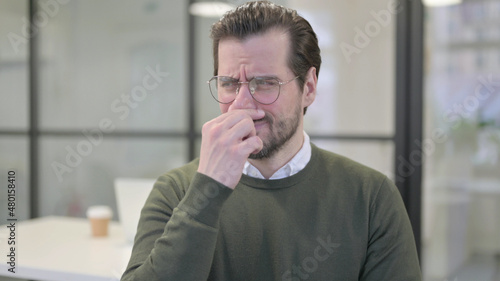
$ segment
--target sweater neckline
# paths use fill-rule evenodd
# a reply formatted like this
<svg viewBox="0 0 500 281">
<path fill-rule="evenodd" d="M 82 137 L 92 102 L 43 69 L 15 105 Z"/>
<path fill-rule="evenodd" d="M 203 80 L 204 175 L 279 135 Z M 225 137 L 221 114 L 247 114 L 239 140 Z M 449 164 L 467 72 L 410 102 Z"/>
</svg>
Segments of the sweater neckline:
<svg viewBox="0 0 500 281">
<path fill-rule="evenodd" d="M 302 170 L 295 174 L 291 176 L 285 178 L 279 179 L 261 179 L 252 177 L 242 174 L 242 177 L 239 183 L 252 188 L 263 189 L 281 189 L 290 187 L 299 184 L 311 176 L 311 171 L 315 169 L 317 165 L 318 161 L 318 155 L 319 149 L 311 142 L 311 156 L 310 160 L 306 166 Z"/>
</svg>

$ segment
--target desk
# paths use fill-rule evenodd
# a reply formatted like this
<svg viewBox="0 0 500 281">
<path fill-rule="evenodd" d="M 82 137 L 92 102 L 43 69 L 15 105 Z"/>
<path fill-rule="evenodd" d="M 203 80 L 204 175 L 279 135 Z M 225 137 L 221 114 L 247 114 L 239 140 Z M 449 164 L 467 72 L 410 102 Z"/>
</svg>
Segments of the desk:
<svg viewBox="0 0 500 281">
<path fill-rule="evenodd" d="M 111 221 L 108 237 L 98 238 L 92 237 L 89 222 L 82 218 L 54 217 L 45 217 L 16 223 L 16 273 L 14 274 L 8 271 L 7 256 L 8 245 L 6 240 L 9 230 L 4 224 L 0 228 L 0 276 L 38 280 L 63 281 L 106 281 L 119 280 L 124 271 L 130 257 L 132 245 L 127 243 L 121 226 L 116 222 Z"/>
</svg>

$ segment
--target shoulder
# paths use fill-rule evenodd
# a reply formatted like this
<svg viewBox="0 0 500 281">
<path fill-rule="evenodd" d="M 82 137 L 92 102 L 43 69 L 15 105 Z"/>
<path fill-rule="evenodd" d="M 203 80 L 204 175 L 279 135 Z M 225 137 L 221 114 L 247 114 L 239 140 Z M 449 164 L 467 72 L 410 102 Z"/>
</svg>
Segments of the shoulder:
<svg viewBox="0 0 500 281">
<path fill-rule="evenodd" d="M 323 192 L 335 200 L 339 206 L 343 206 L 348 209 L 351 208 L 363 215 L 379 213 L 383 210 L 397 210 L 397 212 L 404 209 L 403 203 L 399 192 L 395 184 L 384 174 L 374 169 L 353 160 L 347 157 L 313 146 L 313 156 L 316 152 L 315 174 L 320 180 Z"/>
<path fill-rule="evenodd" d="M 197 171 L 198 167 L 199 159 L 196 159 L 184 165 L 166 172 L 158 178 L 157 182 L 161 183 L 164 182 L 169 182 L 173 181 L 179 183 L 188 182 L 193 178 Z"/>
<path fill-rule="evenodd" d="M 384 174 L 372 168 L 362 164 L 347 157 L 322 149 L 312 144 L 312 164 L 314 167 L 312 170 L 316 178 L 320 178 L 324 186 L 335 196 L 350 198 L 361 203 L 363 200 L 366 204 L 370 204 L 380 196 L 384 194 L 393 193 L 398 190 L 394 183 Z"/>
<path fill-rule="evenodd" d="M 374 169 L 349 158 L 327 150 L 322 149 L 313 144 L 312 145 L 312 152 L 315 157 L 311 158 L 316 161 L 316 167 L 320 169 L 322 172 L 344 181 L 353 182 L 351 181 L 363 182 L 363 181 L 379 183 L 386 181 L 387 177 L 382 173 Z"/>
</svg>

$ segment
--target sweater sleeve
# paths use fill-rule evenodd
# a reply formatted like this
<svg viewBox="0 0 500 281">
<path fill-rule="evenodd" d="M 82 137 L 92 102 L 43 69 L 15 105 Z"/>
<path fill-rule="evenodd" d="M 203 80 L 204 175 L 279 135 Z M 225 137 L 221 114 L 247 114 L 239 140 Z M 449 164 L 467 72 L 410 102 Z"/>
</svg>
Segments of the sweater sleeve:
<svg viewBox="0 0 500 281">
<path fill-rule="evenodd" d="M 414 238 L 410 222 L 400 194 L 396 187 L 391 181 L 386 178 L 373 198 L 370 205 L 369 239 L 366 260 L 362 271 L 359 280 L 366 281 L 421 281 L 422 279 Z"/>
<path fill-rule="evenodd" d="M 177 182 L 168 176 L 160 178 L 155 185 L 142 211 L 129 263 L 125 272 L 122 277 L 122 281 L 141 280 L 206 280 L 209 274 L 217 240 L 220 209 L 232 190 L 204 175 L 197 173 L 192 180 L 186 193 L 183 197 L 179 193 L 180 189 Z"/>
</svg>

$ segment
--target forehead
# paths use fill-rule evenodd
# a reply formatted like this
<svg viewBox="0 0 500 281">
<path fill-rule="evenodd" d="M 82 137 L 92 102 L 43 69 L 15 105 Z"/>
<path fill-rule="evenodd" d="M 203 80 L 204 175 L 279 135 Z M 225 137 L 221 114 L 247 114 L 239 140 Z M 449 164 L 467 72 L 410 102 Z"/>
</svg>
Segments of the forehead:
<svg viewBox="0 0 500 281">
<path fill-rule="evenodd" d="M 288 57 L 290 46 L 290 41 L 288 32 L 278 29 L 272 29 L 263 33 L 251 35 L 243 39 L 232 37 L 222 39 L 219 43 L 218 57 L 219 59 L 219 75 L 236 75 L 244 71 L 248 74 L 252 75 L 277 74 L 276 71 L 283 72 L 283 68 L 288 68 Z"/>
</svg>

